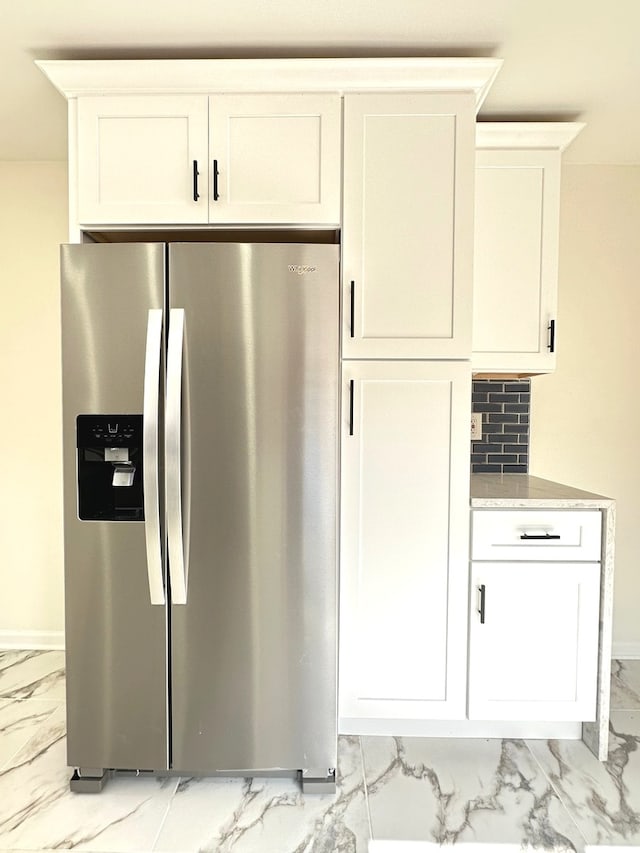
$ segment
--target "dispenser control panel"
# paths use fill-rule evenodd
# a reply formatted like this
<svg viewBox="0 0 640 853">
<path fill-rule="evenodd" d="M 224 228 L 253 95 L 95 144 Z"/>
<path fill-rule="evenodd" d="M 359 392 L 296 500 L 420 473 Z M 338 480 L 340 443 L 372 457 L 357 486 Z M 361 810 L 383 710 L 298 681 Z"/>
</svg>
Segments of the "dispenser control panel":
<svg viewBox="0 0 640 853">
<path fill-rule="evenodd" d="M 83 447 L 90 446 L 115 447 L 132 444 L 142 445 L 142 415 L 80 415 L 77 419 L 77 447 Z"/>
<path fill-rule="evenodd" d="M 84 414 L 77 416 L 76 429 L 78 488 L 78 516 L 80 520 L 93 521 L 144 521 L 143 480 L 143 418 L 141 414 Z"/>
</svg>

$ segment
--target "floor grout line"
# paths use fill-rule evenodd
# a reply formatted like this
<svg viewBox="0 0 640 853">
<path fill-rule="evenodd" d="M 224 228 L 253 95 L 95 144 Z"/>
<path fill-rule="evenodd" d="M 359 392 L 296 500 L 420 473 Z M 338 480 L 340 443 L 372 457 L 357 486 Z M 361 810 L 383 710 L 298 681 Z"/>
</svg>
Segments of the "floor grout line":
<svg viewBox="0 0 640 853">
<path fill-rule="evenodd" d="M 558 790 L 531 748 L 527 739 L 524 739 L 524 744 L 532 758 L 550 787 L 555 794 L 563 811 L 570 821 L 575 827 L 579 835 L 583 840 L 583 848 L 590 843 L 579 825 L 567 807 L 560 791 Z"/>
<path fill-rule="evenodd" d="M 366 775 L 366 770 L 364 756 L 364 749 L 362 740 L 362 736 L 358 736 L 363 782 L 363 787 L 369 832 L 369 836 L 370 840 L 373 840 L 373 834 L 371 812 L 370 807 L 369 794 Z"/>
<path fill-rule="evenodd" d="M 177 777 L 175 788 L 167 804 L 166 809 L 162 818 L 156 834 L 150 847 L 150 851 L 155 851 L 156 847 L 174 801 L 177 791 L 182 780 L 182 777 Z"/>
</svg>

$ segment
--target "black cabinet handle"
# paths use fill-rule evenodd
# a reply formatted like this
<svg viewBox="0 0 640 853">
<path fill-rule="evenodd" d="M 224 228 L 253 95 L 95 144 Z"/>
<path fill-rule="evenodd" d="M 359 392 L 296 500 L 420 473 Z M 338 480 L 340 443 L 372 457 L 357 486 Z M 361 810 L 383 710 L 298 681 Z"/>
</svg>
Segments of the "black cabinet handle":
<svg viewBox="0 0 640 853">
<path fill-rule="evenodd" d="M 520 537 L 521 540 L 541 540 L 545 541 L 552 540 L 560 540 L 561 536 L 557 534 L 551 534 L 547 533 L 543 534 L 531 534 L 523 533 Z"/>
<path fill-rule="evenodd" d="M 477 611 L 480 616 L 480 624 L 485 624 L 485 603 L 486 587 L 484 583 L 477 588 L 480 594 L 479 606 Z"/>
<path fill-rule="evenodd" d="M 549 332 L 549 342 L 547 346 L 551 354 L 555 352 L 555 341 L 556 321 L 551 319 L 549 326 L 547 328 Z"/>
<path fill-rule="evenodd" d="M 355 303 L 355 281 L 352 280 L 350 283 L 350 337 L 354 339 Z"/>
<path fill-rule="evenodd" d="M 218 178 L 219 174 L 218 169 L 218 163 L 217 159 L 213 159 L 213 200 L 215 201 L 219 200 L 218 183 Z"/>
<path fill-rule="evenodd" d="M 353 437 L 354 431 L 354 382 L 353 378 L 350 382 L 350 392 L 349 415 L 349 435 Z"/>
<path fill-rule="evenodd" d="M 193 164 L 193 200 L 197 202 L 199 198 L 198 185 L 198 178 L 199 174 L 198 169 L 198 161 L 194 159 Z"/>
</svg>

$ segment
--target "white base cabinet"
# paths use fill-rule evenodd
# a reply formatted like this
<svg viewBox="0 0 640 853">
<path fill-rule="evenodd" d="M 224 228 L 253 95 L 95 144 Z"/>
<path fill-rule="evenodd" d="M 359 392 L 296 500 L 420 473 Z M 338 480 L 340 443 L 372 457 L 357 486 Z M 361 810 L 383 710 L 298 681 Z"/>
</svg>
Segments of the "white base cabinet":
<svg viewBox="0 0 640 853">
<path fill-rule="evenodd" d="M 459 719 L 465 716 L 468 555 L 468 427 L 471 373 L 469 364 L 444 362 L 343 362 L 341 513 L 340 652 L 339 713 L 342 731 L 349 731 L 348 718 L 386 719 Z"/>
<path fill-rule="evenodd" d="M 598 509 L 567 510 L 539 507 L 524 509 L 473 509 L 472 515 L 469 645 L 469 718 L 473 720 L 592 721 L 596 718 L 600 605 L 602 515 Z"/>
<path fill-rule="evenodd" d="M 474 720 L 523 720 L 586 721 L 595 720 L 598 647 L 598 623 L 600 592 L 600 563 L 555 563 L 499 562 L 501 563 L 472 563 L 469 646 L 469 719 Z"/>
</svg>

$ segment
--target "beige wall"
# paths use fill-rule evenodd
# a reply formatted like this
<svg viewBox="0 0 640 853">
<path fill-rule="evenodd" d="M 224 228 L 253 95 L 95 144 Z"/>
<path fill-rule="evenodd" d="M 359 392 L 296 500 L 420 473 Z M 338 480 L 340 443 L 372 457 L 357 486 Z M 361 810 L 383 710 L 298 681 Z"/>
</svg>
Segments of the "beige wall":
<svg viewBox="0 0 640 853">
<path fill-rule="evenodd" d="M 58 247 L 67 237 L 66 163 L 56 162 L 0 162 L 0 368 L 0 446 L 2 450 L 0 476 L 0 640 L 34 636 L 34 632 L 62 632 L 63 626 L 62 523 L 61 481 L 61 408 Z M 46 643 L 51 637 L 46 633 L 39 638 Z"/>
<path fill-rule="evenodd" d="M 616 570 L 614 616 L 614 653 L 640 654 L 640 504 L 638 495 L 640 472 L 640 166 L 565 166 L 563 171 L 560 246 L 560 279 L 558 325 L 558 368 L 553 375 L 532 379 L 531 473 L 610 496 L 617 500 Z"/>
</svg>

